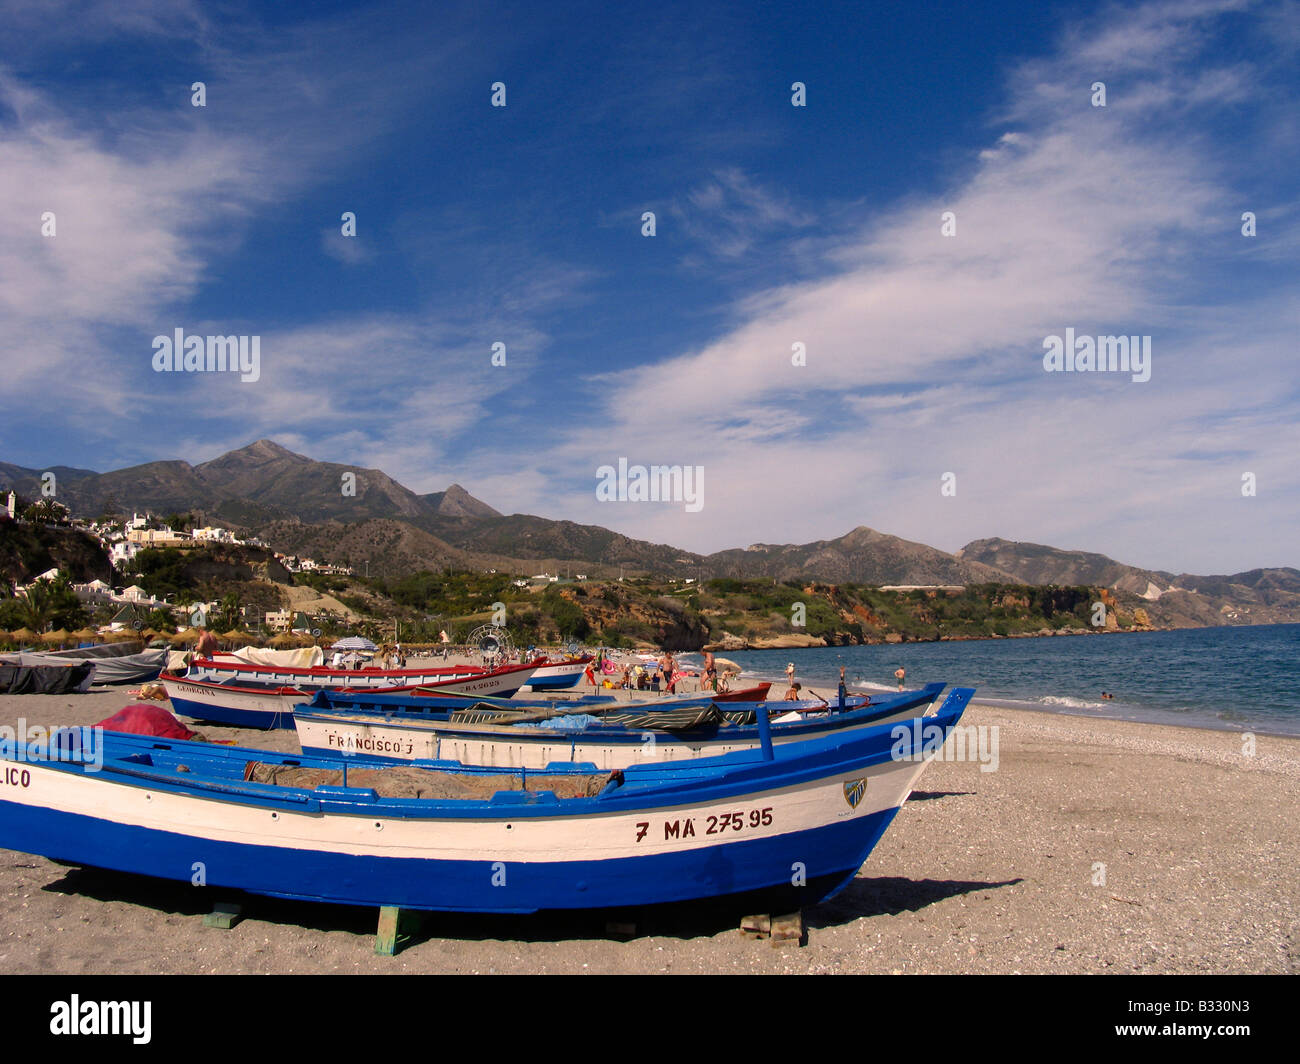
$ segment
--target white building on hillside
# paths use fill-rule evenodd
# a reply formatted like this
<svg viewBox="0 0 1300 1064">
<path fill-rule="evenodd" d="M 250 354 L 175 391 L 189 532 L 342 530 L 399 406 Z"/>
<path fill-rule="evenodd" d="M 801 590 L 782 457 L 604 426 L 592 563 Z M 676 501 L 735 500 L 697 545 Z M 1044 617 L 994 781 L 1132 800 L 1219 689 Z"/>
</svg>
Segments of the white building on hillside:
<svg viewBox="0 0 1300 1064">
<path fill-rule="evenodd" d="M 244 542 L 237 538 L 231 530 L 218 527 L 206 527 L 202 528 L 195 528 L 192 533 L 192 538 L 197 541 L 217 542 L 235 544 L 240 544 Z"/>
<path fill-rule="evenodd" d="M 132 528 L 127 533 L 127 541 L 150 547 L 158 547 L 177 546 L 187 541 L 188 537 L 183 533 L 176 532 L 169 528 L 163 529 L 142 529 Z"/>
<path fill-rule="evenodd" d="M 115 567 L 120 567 L 134 558 L 142 548 L 140 544 L 126 541 L 113 542 L 110 552 L 110 560 Z"/>
</svg>

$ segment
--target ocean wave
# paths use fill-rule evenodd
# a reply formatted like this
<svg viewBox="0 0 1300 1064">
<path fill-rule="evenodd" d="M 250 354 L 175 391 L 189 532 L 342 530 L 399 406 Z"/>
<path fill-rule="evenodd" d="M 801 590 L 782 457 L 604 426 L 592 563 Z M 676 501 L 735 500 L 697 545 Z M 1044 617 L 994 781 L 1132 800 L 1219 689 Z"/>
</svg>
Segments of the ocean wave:
<svg viewBox="0 0 1300 1064">
<path fill-rule="evenodd" d="M 1036 700 L 1042 705 L 1059 706 L 1070 708 L 1104 710 L 1112 707 L 1114 703 L 1102 702 L 1096 702 L 1065 696 L 1045 696 Z"/>
</svg>

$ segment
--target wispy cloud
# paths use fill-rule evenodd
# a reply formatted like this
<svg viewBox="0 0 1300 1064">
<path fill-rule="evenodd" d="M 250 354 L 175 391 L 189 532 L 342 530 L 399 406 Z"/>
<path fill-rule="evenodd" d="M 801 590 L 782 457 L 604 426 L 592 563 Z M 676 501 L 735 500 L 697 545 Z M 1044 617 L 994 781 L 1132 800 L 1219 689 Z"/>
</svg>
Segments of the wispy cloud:
<svg viewBox="0 0 1300 1064">
<path fill-rule="evenodd" d="M 649 393 L 658 381 L 683 382 L 667 403 L 606 402 L 595 430 L 577 429 L 568 446 L 574 465 L 592 467 L 618 453 L 637 461 L 687 462 L 708 468 L 708 505 L 696 516 L 671 507 L 603 506 L 579 486 L 554 507 L 649 538 L 709 549 L 747 541 L 758 524 L 765 540 L 815 538 L 862 523 L 952 549 L 975 536 L 996 534 L 1101 549 L 1144 563 L 1206 568 L 1226 564 L 1228 529 L 1240 534 L 1235 553 L 1280 562 L 1267 523 L 1300 518 L 1300 481 L 1277 458 L 1298 432 L 1260 411 L 1259 402 L 1292 376 L 1296 303 L 1283 276 L 1235 304 L 1197 314 L 1207 247 L 1240 224 L 1225 159 L 1241 147 L 1188 117 L 1249 103 L 1278 122 L 1295 121 L 1295 101 L 1264 100 L 1241 62 L 1219 59 L 1206 44 L 1218 13 L 1241 5 L 1164 4 L 1110 17 L 1100 35 L 1071 29 L 1058 52 L 1014 70 L 1003 118 L 1016 128 L 995 132 L 966 177 L 943 197 L 881 211 L 838 256 L 843 268 L 830 277 L 759 291 L 741 306 L 738 326 L 704 348 L 602 380 L 606 396 Z M 1053 377 L 1042 372 L 1043 337 L 1067 328 L 1154 335 L 1154 374 L 1145 386 L 1087 375 Z M 1231 415 L 1231 448 L 1272 473 L 1269 499 L 1242 499 L 1237 465 L 1176 461 L 1216 417 Z M 1090 84 L 1121 71 L 1104 109 L 1090 106 Z M 940 496 L 940 475 L 958 471 L 958 496 Z M 725 199 L 721 186 L 704 189 L 701 206 L 718 207 Z M 941 236 L 941 212 L 956 214 L 956 236 Z M 795 342 L 806 345 L 807 366 L 790 364 Z M 738 433 L 731 422 L 739 411 L 752 429 Z"/>
</svg>

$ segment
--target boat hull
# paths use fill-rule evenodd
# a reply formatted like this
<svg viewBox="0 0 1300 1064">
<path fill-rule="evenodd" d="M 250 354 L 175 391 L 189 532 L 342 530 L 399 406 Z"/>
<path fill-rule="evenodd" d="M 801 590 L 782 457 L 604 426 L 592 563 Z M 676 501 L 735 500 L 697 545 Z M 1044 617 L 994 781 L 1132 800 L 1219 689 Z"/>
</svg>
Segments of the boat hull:
<svg viewBox="0 0 1300 1064">
<path fill-rule="evenodd" d="M 190 665 L 185 675 L 190 680 L 246 686 L 292 687 L 304 692 L 320 689 L 376 690 L 425 686 L 456 691 L 462 688 L 446 686 L 453 681 L 469 682 L 488 677 L 510 678 L 514 686 L 504 683 L 494 689 L 515 691 L 528 682 L 539 666 L 520 665 L 494 670 L 471 666 L 384 670 L 379 669 L 347 670 L 321 666 L 310 668 L 262 665 L 223 660 L 199 659 Z M 468 693 L 489 693 L 487 688 Z"/>
<path fill-rule="evenodd" d="M 534 673 L 527 686 L 534 692 L 570 689 L 578 685 L 590 664 L 591 658 L 580 661 L 566 662 L 544 665 Z"/>
<path fill-rule="evenodd" d="M 806 906 L 834 893 L 854 876 L 908 795 L 925 764 L 925 750 L 895 740 L 885 725 L 845 740 L 814 740 L 775 750 L 770 761 L 756 751 L 676 768 L 649 767 L 629 770 L 623 785 L 610 784 L 596 797 L 559 800 L 547 791 L 504 792 L 488 800 L 383 799 L 361 788 L 280 788 L 242 782 L 233 772 L 247 757 L 301 763 L 265 752 L 123 736 L 105 736 L 103 769 L 57 762 L 0 760 L 0 774 L 21 780 L 0 788 L 0 846 L 62 861 L 191 882 L 304 900 L 441 910 L 513 913 L 552 909 L 603 909 L 782 891 Z M 933 722 L 940 742 L 960 717 L 971 692 L 955 690 Z"/>
<path fill-rule="evenodd" d="M 552 728 L 497 724 L 462 724 L 446 720 L 403 720 L 371 713 L 332 712 L 301 704 L 295 711 L 294 722 L 304 754 L 334 758 L 358 756 L 385 761 L 454 760 L 469 764 L 542 769 L 554 762 L 590 763 L 603 771 L 624 769 L 636 764 L 699 759 L 755 748 L 760 743 L 757 725 L 712 726 L 682 733 L 601 725 L 570 733 Z M 772 742 L 782 744 L 912 719 L 927 711 L 945 685 L 933 684 L 921 690 L 886 699 L 880 705 L 841 713 L 827 713 L 789 724 L 771 724 Z M 774 712 L 785 705 L 777 702 L 769 707 Z"/>
<path fill-rule="evenodd" d="M 187 677 L 174 677 L 165 674 L 160 678 L 176 714 L 190 718 L 241 727 L 269 730 L 293 728 L 293 706 L 309 700 L 314 692 L 288 687 L 249 687 L 192 680 Z M 409 689 L 395 688 L 384 689 L 384 693 L 407 691 L 413 694 L 423 692 L 480 697 L 507 698 L 517 691 L 527 671 L 510 670 L 503 672 L 477 674 L 453 680 L 444 680 L 434 688 Z"/>
<path fill-rule="evenodd" d="M 248 689 L 196 682 L 164 675 L 161 680 L 175 714 L 189 718 L 240 727 L 267 730 L 294 728 L 293 705 L 308 697 L 302 693 L 286 691 L 282 689 Z"/>
</svg>

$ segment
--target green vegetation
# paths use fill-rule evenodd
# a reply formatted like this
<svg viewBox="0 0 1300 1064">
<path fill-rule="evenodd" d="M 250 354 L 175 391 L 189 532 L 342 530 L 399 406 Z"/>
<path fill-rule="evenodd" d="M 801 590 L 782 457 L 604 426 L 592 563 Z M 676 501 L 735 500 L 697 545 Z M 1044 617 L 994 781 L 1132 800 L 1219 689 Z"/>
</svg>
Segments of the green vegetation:
<svg viewBox="0 0 1300 1064">
<path fill-rule="evenodd" d="M 88 623 L 89 615 L 73 591 L 65 576 L 57 580 L 37 582 L 18 595 L 0 600 L 0 629 L 17 630 L 24 627 L 38 633 L 58 629 L 75 630 Z"/>
<path fill-rule="evenodd" d="M 141 550 L 127 567 L 126 571 L 132 580 L 156 598 L 186 594 L 194 596 L 200 593 L 199 583 L 190 571 L 187 552 L 177 549 L 149 548 Z"/>
<path fill-rule="evenodd" d="M 613 583 L 557 584 L 518 589 L 506 574 L 426 570 L 401 578 L 354 579 L 351 585 L 368 590 L 372 595 L 339 594 L 340 601 L 359 613 L 401 623 L 404 640 L 433 642 L 444 629 L 453 641 L 461 641 L 472 628 L 498 617 L 496 603 L 505 607 L 507 625 L 521 645 L 575 641 L 624 648 L 646 643 L 690 650 L 722 639 L 724 633 L 750 641 L 805 637 L 830 644 L 954 638 L 1003 637 L 1064 629 L 1091 630 L 1094 605 L 1103 593 L 1090 587 L 1033 587 L 1003 584 L 970 585 L 959 591 L 921 590 L 894 593 L 873 586 L 715 579 L 698 586 L 641 578 Z M 1133 611 L 1108 607 L 1122 629 L 1135 624 Z"/>
</svg>

